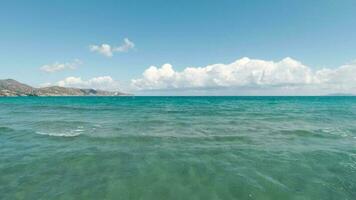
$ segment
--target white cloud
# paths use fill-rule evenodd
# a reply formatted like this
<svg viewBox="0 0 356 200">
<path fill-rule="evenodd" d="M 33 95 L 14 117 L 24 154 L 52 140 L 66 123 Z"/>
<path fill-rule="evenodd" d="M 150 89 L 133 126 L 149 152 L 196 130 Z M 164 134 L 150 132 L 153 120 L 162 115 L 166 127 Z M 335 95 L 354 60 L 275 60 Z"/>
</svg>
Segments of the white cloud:
<svg viewBox="0 0 356 200">
<path fill-rule="evenodd" d="M 188 67 L 181 71 L 175 71 L 170 64 L 165 64 L 159 68 L 152 66 L 145 70 L 142 77 L 131 81 L 131 85 L 138 90 L 154 90 L 177 89 L 197 89 L 220 88 L 258 88 L 267 90 L 271 88 L 279 88 L 284 90 L 290 90 L 302 92 L 308 91 L 321 92 L 356 92 L 356 63 L 346 65 L 333 69 L 325 69 L 314 71 L 300 62 L 291 58 L 287 57 L 278 62 L 261 60 L 255 59 L 243 58 L 229 64 L 216 64 L 203 67 Z"/>
<path fill-rule="evenodd" d="M 90 51 L 94 52 L 98 52 L 98 53 L 108 57 L 112 57 L 115 51 L 116 52 L 126 52 L 135 47 L 135 44 L 127 38 L 126 39 L 125 37 L 124 42 L 121 46 L 116 47 L 112 47 L 112 46 L 108 44 L 94 45 L 90 45 Z"/>
<path fill-rule="evenodd" d="M 113 51 L 111 46 L 107 44 L 103 44 L 101 45 L 91 45 L 90 47 L 90 51 L 95 52 L 97 52 L 103 55 L 108 57 L 112 57 L 113 55 Z"/>
<path fill-rule="evenodd" d="M 60 72 L 58 71 L 69 70 L 73 70 L 79 67 L 82 63 L 82 61 L 78 59 L 75 59 L 75 60 L 71 62 L 63 63 L 56 62 L 52 64 L 48 65 L 43 65 L 40 69 L 45 72 L 49 73 Z"/>
<path fill-rule="evenodd" d="M 121 52 L 126 52 L 135 47 L 135 44 L 127 38 L 124 39 L 124 44 L 123 44 L 120 46 L 116 48 L 114 48 L 114 51 Z"/>
<path fill-rule="evenodd" d="M 117 90 L 119 87 L 119 83 L 109 76 L 99 76 L 101 77 L 96 77 L 86 80 L 84 80 L 80 77 L 68 77 L 53 84 L 49 83 L 45 83 L 41 85 L 42 87 L 55 86 L 67 87 L 80 88 L 88 88 L 104 90 Z"/>
</svg>

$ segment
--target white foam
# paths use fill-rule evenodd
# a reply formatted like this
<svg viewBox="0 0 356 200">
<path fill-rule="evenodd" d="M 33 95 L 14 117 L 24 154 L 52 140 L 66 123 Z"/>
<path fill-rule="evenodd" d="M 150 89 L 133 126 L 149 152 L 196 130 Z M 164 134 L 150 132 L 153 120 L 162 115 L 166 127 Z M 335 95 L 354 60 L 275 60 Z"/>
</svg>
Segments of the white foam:
<svg viewBox="0 0 356 200">
<path fill-rule="evenodd" d="M 81 134 L 80 132 L 76 132 L 72 131 L 64 133 L 56 133 L 44 132 L 36 131 L 37 134 L 50 136 L 61 137 L 75 137 L 80 135 Z"/>
</svg>

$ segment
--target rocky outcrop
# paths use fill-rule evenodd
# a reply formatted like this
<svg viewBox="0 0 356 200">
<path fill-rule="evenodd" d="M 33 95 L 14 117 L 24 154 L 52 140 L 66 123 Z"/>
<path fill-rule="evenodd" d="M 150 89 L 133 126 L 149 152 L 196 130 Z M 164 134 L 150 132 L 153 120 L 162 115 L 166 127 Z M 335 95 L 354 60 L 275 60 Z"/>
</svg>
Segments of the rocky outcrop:
<svg viewBox="0 0 356 200">
<path fill-rule="evenodd" d="M 0 80 L 0 96 L 121 96 L 130 95 L 120 92 L 115 92 L 99 90 L 91 89 L 70 88 L 55 86 L 39 88 L 35 88 L 12 79 L 7 79 L 3 80 Z"/>
</svg>

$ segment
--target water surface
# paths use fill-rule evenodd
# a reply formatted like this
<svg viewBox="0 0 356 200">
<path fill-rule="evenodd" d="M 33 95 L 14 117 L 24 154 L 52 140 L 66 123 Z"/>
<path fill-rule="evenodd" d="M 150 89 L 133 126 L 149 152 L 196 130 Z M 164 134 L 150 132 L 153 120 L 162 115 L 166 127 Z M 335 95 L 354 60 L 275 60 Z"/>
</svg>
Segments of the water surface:
<svg viewBox="0 0 356 200">
<path fill-rule="evenodd" d="M 348 199 L 355 199 L 356 193 L 356 97 L 350 97 L 47 97 L 18 97 L 14 98 L 0 98 L 0 199 L 199 199 Z"/>
</svg>

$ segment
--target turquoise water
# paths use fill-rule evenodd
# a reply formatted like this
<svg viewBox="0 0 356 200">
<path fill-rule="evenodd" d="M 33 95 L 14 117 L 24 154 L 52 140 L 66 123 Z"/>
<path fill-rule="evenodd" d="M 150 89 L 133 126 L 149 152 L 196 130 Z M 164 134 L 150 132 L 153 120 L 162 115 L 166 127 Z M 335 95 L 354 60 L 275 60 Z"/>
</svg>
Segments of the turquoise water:
<svg viewBox="0 0 356 200">
<path fill-rule="evenodd" d="M 274 199 L 356 199 L 356 97 L 55 97 L 49 98 L 21 97 L 19 98 L 0 98 L 0 199 L 183 199 Z"/>
</svg>

